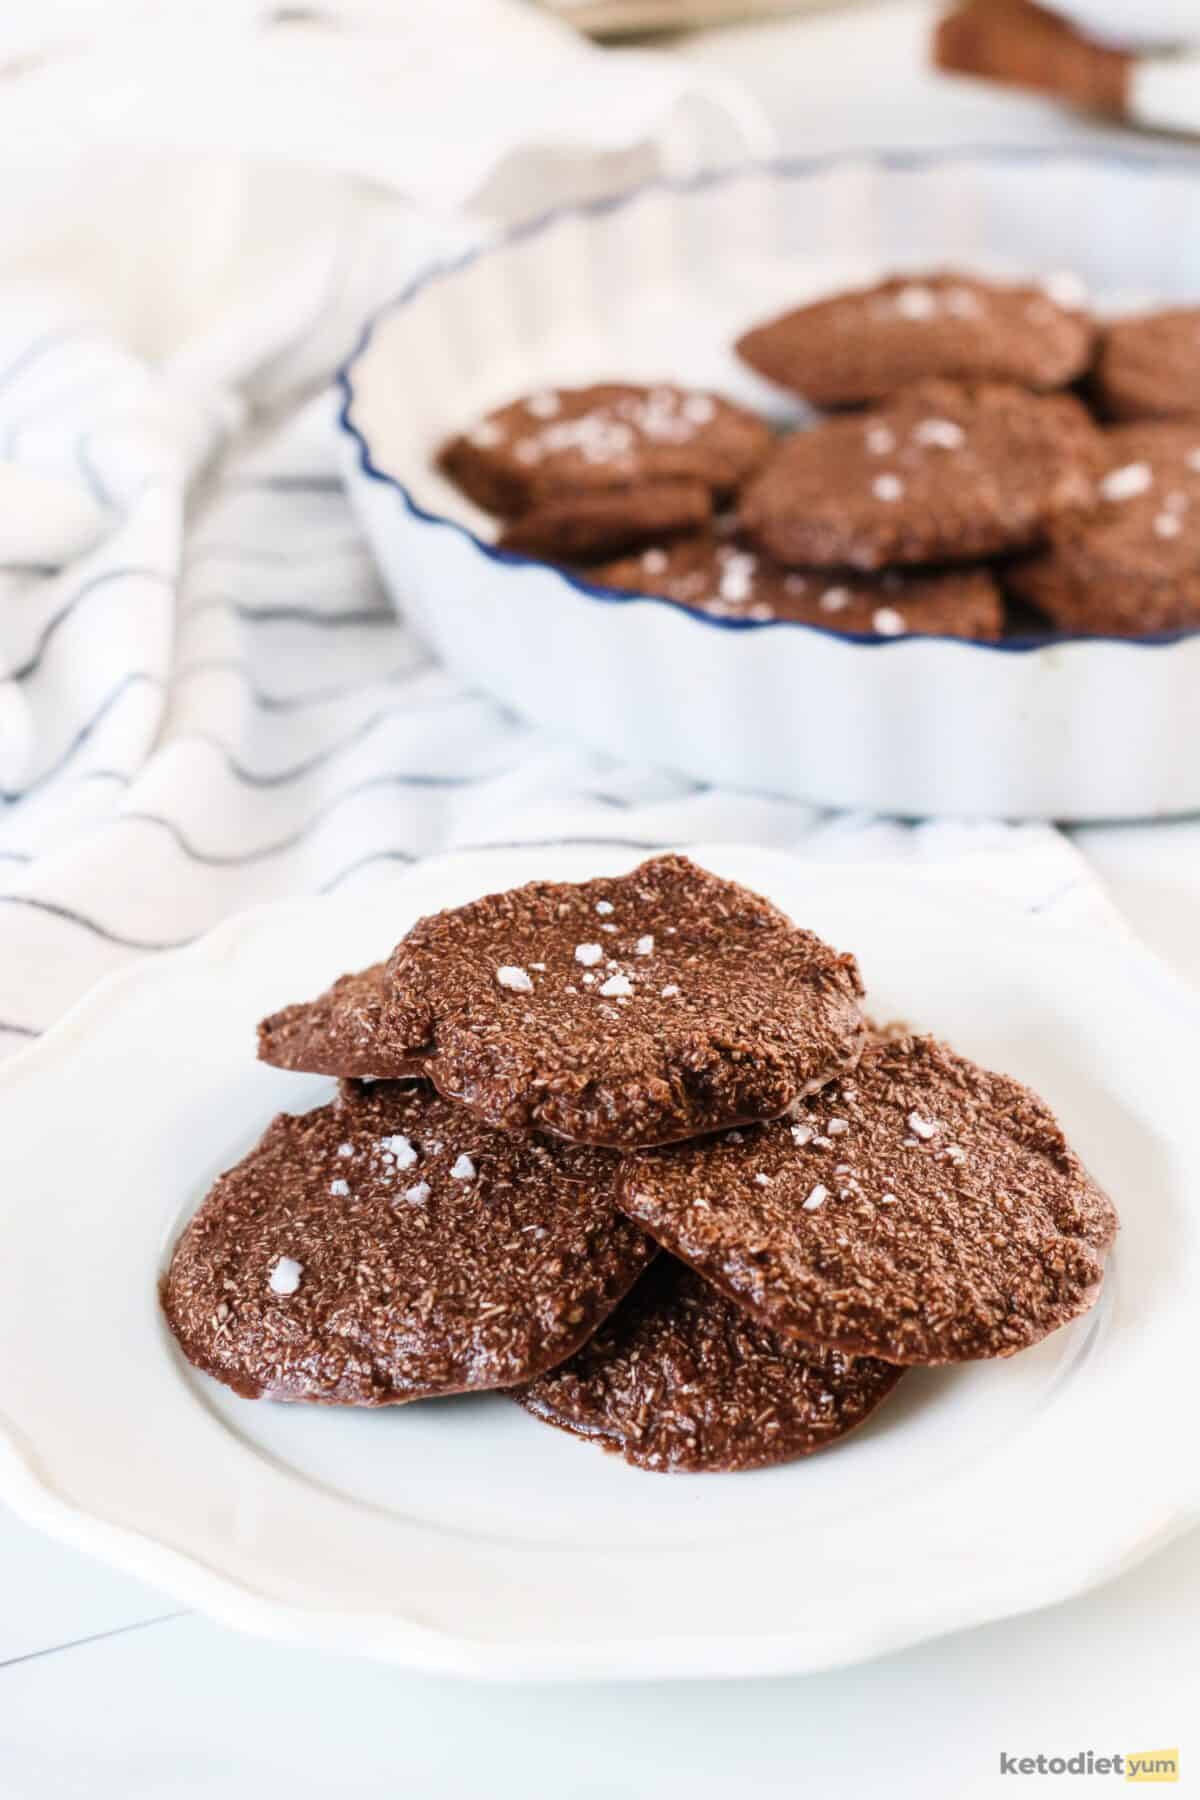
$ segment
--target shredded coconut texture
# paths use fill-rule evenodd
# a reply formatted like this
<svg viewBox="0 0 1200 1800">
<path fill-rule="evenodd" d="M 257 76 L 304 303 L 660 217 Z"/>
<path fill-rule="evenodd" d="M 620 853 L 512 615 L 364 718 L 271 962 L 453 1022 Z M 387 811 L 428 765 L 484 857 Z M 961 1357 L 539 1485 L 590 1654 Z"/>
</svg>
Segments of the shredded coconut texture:
<svg viewBox="0 0 1200 1800">
<path fill-rule="evenodd" d="M 746 1470 L 786 1462 L 829 1446 L 869 1415 L 894 1387 L 902 1371 L 874 1359 L 850 1359 L 835 1351 L 806 1350 L 773 1335 L 672 1258 L 661 1256 L 599 1333 L 570 1360 L 512 1396 L 539 1418 L 621 1454 L 638 1467 L 658 1471 Z"/>
<path fill-rule="evenodd" d="M 900 1363 L 940 1363 L 1013 1354 L 1087 1310 L 1098 1296 L 1105 1256 L 1118 1228 L 1114 1207 L 1086 1173 L 1046 1105 L 1014 1080 L 981 1069 L 929 1037 L 871 1040 L 853 1078 L 801 1103 L 795 1125 L 783 1119 L 743 1134 L 644 1154 L 623 1165 L 619 1202 L 663 1244 L 770 1328 L 795 1339 Z M 831 1105 L 849 1128 L 833 1140 L 816 1130 Z M 940 1153 L 946 1142 L 963 1151 L 960 1159 Z M 759 1171 L 771 1177 L 765 1188 L 752 1180 Z"/>
<path fill-rule="evenodd" d="M 422 1084 L 377 1083 L 306 1114 L 278 1116 L 253 1152 L 220 1178 L 176 1246 L 161 1293 L 168 1320 L 188 1358 L 242 1395 L 370 1406 L 523 1381 L 569 1356 L 603 1320 L 649 1262 L 654 1247 L 612 1204 L 616 1157 L 492 1132 Z M 398 1135 L 421 1147 L 421 1181 L 404 1188 L 386 1162 L 380 1140 Z M 348 1138 L 355 1150 L 350 1193 L 339 1192 L 339 1145 Z M 458 1178 L 467 1161 L 474 1179 Z"/>
</svg>

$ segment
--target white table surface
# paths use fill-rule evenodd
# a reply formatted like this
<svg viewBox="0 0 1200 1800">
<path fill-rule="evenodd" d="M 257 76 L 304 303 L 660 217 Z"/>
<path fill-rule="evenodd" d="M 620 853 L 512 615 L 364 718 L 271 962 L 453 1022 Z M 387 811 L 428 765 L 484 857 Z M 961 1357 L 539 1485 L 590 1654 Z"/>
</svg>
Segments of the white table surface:
<svg viewBox="0 0 1200 1800">
<path fill-rule="evenodd" d="M 0 1800 L 86 1795 L 88 1800 L 138 1800 L 142 1796 L 394 1796 L 579 1800 L 766 1795 L 974 1800 L 1014 1788 L 999 1772 L 1000 1752 L 1049 1755 L 1149 1748 L 1186 1743 L 1200 1685 L 1200 1533 L 1181 1541 L 1106 1588 L 1049 1611 L 956 1636 L 863 1666 L 808 1679 L 685 1686 L 477 1687 L 250 1642 L 176 1608 L 168 1598 L 60 1548 L 0 1514 Z M 1063 144 L 1131 140 L 1034 102 L 933 76 L 921 61 L 931 9 L 901 4 L 704 34 L 687 53 L 753 88 L 767 107 L 786 150 L 992 142 Z M 1200 988 L 1200 823 L 1174 826 L 1093 829 L 1076 836 L 1135 929 Z M 1112 1454 L 1135 1451 L 1137 1421 L 1115 1421 Z M 1017 1792 L 1062 1791 L 1061 1778 L 1020 1779 Z"/>
</svg>

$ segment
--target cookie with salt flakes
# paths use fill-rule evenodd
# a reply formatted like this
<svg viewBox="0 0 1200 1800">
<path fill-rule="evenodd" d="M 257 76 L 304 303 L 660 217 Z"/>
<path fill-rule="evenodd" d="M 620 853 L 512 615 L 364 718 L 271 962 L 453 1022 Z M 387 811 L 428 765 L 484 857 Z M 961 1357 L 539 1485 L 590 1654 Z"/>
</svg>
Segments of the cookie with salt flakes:
<svg viewBox="0 0 1200 1800">
<path fill-rule="evenodd" d="M 479 507 L 512 521 L 555 503 L 614 490 L 630 491 L 656 483 L 693 484 L 712 494 L 731 493 L 764 458 L 772 438 L 769 426 L 757 416 L 716 394 L 671 386 L 608 382 L 575 388 L 546 389 L 497 408 L 444 447 L 439 458 L 442 469 Z"/>
<path fill-rule="evenodd" d="M 973 568 L 931 571 L 886 570 L 877 575 L 788 569 L 725 533 L 713 532 L 653 546 L 642 553 L 589 571 L 588 579 L 605 586 L 666 598 L 714 618 L 752 623 L 781 621 L 806 624 L 849 633 L 893 637 L 911 634 L 955 636 L 979 640 L 998 639 L 1003 627 L 1003 605 L 999 586 L 989 569 Z"/>
<path fill-rule="evenodd" d="M 739 1122 L 770 1117 L 856 1062 L 864 1036 L 857 965 L 755 894 L 676 855 L 663 855 L 620 876 L 577 883 L 532 883 L 420 920 L 397 946 L 387 966 L 379 1043 L 387 1056 L 410 1068 L 416 1058 L 438 1089 L 498 1128 L 547 1132 L 569 1140 L 626 1149 L 681 1139 Z"/>
<path fill-rule="evenodd" d="M 1008 382 L 1037 391 L 1066 387 L 1086 370 L 1091 354 L 1094 327 L 1084 310 L 1081 285 L 1066 276 L 1050 277 L 1045 284 L 1002 284 L 955 272 L 895 276 L 865 289 L 842 292 L 798 308 L 745 333 L 736 345 L 739 356 L 760 374 L 825 409 L 875 403 L 916 382 L 933 378 Z"/>
<path fill-rule="evenodd" d="M 835 1350 L 809 1350 L 775 1336 L 672 1257 L 661 1255 L 597 1334 L 569 1360 L 511 1396 L 539 1419 L 619 1453 L 633 1465 L 653 1471 L 732 1472 L 775 1466 L 830 1447 L 868 1417 L 890 1392 L 904 1371 L 873 1358 L 850 1358 Z"/>
<path fill-rule="evenodd" d="M 1092 505 L 1102 453 L 1097 428 L 1073 395 L 1038 396 L 1011 386 L 934 381 L 915 385 L 873 413 L 828 420 L 785 438 L 741 495 L 740 524 L 755 545 L 783 564 L 875 570 L 889 565 L 963 562 L 1038 545 L 1059 518 Z"/>
<path fill-rule="evenodd" d="M 246 1397 L 371 1406 L 522 1383 L 571 1355 L 609 1314 L 655 1255 L 651 1241 L 612 1205 L 617 1159 L 607 1153 L 519 1139 L 489 1129 L 422 1082 L 343 1090 L 337 1101 L 303 1115 L 279 1115 L 247 1158 L 221 1176 L 185 1230 L 162 1282 L 162 1305 L 171 1328 L 189 1361 Z"/>
<path fill-rule="evenodd" d="M 1090 1308 L 1098 1296 L 1118 1220 L 1110 1202 L 1089 1176 L 1046 1105 L 1017 1081 L 983 1070 L 930 1037 L 895 1036 L 868 1042 L 856 1071 L 770 1125 L 629 1158 L 623 1166 L 617 1199 L 633 1219 L 766 1328 L 792 1340 L 902 1364 L 938 1364 L 1010 1355 L 1035 1343 Z"/>
<path fill-rule="evenodd" d="M 1061 630 L 1129 637 L 1200 626 L 1200 422 L 1150 421 L 1118 427 L 1103 433 L 1107 467 L 1098 484 L 1099 505 L 1089 514 L 1064 519 L 1052 532 L 1048 549 L 1006 570 L 1005 579 L 1011 591 L 1046 614 Z"/>
</svg>

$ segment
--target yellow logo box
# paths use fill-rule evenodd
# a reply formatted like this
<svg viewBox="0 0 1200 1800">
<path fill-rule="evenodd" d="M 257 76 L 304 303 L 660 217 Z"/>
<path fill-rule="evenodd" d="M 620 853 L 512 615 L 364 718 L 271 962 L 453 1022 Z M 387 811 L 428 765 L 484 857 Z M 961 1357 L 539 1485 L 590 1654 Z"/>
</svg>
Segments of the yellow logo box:
<svg viewBox="0 0 1200 1800">
<path fill-rule="evenodd" d="M 1155 1783 L 1176 1783 L 1179 1779 L 1179 1752 L 1178 1748 L 1125 1753 L 1126 1782 Z"/>
</svg>

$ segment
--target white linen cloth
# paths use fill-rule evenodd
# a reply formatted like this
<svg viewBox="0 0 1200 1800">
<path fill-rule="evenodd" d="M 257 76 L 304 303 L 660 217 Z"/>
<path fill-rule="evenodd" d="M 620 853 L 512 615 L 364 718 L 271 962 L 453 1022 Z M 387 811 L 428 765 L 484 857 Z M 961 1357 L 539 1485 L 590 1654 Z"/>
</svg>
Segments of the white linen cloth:
<svg viewBox="0 0 1200 1800">
<path fill-rule="evenodd" d="M 824 859 L 955 858 L 1024 905 L 1094 923 L 1110 914 L 1081 857 L 1051 828 L 958 824 L 915 826 L 828 813 L 774 797 L 714 790 L 662 771 L 608 760 L 527 727 L 437 666 L 386 602 L 338 480 L 331 371 L 367 302 L 398 285 L 424 244 L 403 241 L 395 228 L 340 255 L 338 281 L 311 256 L 257 305 L 151 369 L 78 311 L 30 295 L 0 304 L 0 1052 L 15 1049 L 50 1025 L 99 977 L 143 955 L 186 943 L 238 908 L 277 897 L 383 883 L 416 858 L 475 845 L 603 840 L 645 849 L 717 839 L 765 842 Z"/>
</svg>

